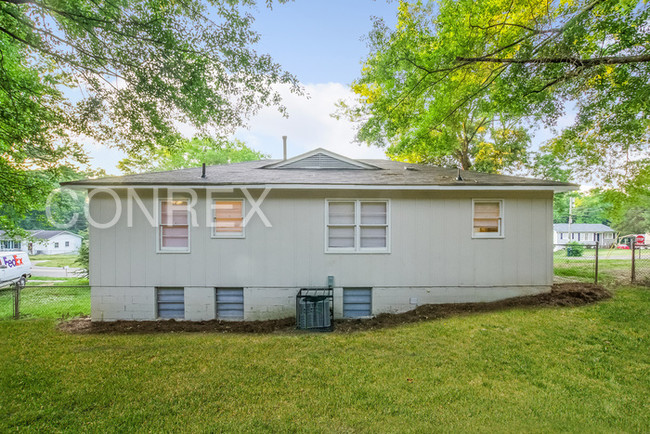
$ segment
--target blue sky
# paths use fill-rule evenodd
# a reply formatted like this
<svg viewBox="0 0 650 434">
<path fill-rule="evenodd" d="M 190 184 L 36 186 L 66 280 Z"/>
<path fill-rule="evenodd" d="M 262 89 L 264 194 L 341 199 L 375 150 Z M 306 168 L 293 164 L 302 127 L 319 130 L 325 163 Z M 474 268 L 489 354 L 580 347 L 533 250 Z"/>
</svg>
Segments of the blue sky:
<svg viewBox="0 0 650 434">
<path fill-rule="evenodd" d="M 368 51 L 365 42 L 360 40 L 371 30 L 371 16 L 381 17 L 389 24 L 394 25 L 396 16 L 397 2 L 390 2 L 379 0 L 333 0 L 327 1 L 297 0 L 286 4 L 275 5 L 272 10 L 259 8 L 254 27 L 262 36 L 259 51 L 268 53 L 287 70 L 293 73 L 304 83 L 321 83 L 334 82 L 348 84 L 357 77 L 361 67 L 361 63 Z"/>
<path fill-rule="evenodd" d="M 272 10 L 261 7 L 253 14 L 256 18 L 254 29 L 262 35 L 257 51 L 270 54 L 283 68 L 296 76 L 305 86 L 309 98 L 294 96 L 283 90 L 285 104 L 288 110 L 289 119 L 282 118 L 274 109 L 266 109 L 251 120 L 249 128 L 240 130 L 234 135 L 251 146 L 276 158 L 281 157 L 281 135 L 289 136 L 289 157 L 320 147 L 355 158 L 384 158 L 384 152 L 377 148 L 371 148 L 353 143 L 354 135 L 354 125 L 344 120 L 333 120 L 330 115 L 335 111 L 335 103 L 339 100 L 353 97 L 348 86 L 359 75 L 363 61 L 369 52 L 364 38 L 372 28 L 373 17 L 381 17 L 388 25 L 395 26 L 398 2 L 382 0 L 333 0 L 329 1 L 297 0 L 286 4 L 275 5 Z"/>
</svg>

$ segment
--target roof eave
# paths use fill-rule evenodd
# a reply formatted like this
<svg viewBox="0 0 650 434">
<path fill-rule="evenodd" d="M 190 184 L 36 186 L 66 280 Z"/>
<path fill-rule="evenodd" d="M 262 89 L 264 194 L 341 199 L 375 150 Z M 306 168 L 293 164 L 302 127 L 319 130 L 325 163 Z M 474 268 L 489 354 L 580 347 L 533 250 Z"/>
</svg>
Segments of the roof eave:
<svg viewBox="0 0 650 434">
<path fill-rule="evenodd" d="M 243 188 L 297 189 L 306 190 L 322 189 L 327 190 L 405 190 L 423 191 L 430 190 L 448 190 L 469 191 L 473 190 L 518 191 L 522 190 L 531 191 L 551 191 L 558 193 L 574 191 L 580 187 L 574 184 L 558 185 L 510 184 L 492 185 L 486 184 L 478 185 L 456 184 L 440 185 L 426 184 L 418 185 L 352 184 L 270 184 L 266 183 L 254 184 L 227 184 L 165 183 L 144 183 L 114 184 L 88 183 L 84 184 L 62 183 L 61 185 L 71 189 L 86 190 L 92 189 L 147 188 L 181 188 L 198 189 Z"/>
</svg>

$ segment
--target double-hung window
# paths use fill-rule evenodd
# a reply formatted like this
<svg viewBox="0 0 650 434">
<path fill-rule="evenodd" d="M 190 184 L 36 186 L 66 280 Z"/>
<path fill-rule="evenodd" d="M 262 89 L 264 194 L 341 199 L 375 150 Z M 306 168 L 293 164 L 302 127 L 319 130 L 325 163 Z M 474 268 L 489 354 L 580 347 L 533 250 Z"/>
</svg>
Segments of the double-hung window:
<svg viewBox="0 0 650 434">
<path fill-rule="evenodd" d="M 328 200 L 327 204 L 326 217 L 326 252 L 373 253 L 387 253 L 389 249 L 389 202 L 385 200 Z"/>
<path fill-rule="evenodd" d="M 159 250 L 162 252 L 190 252 L 189 211 L 189 202 L 185 199 L 180 200 L 161 200 L 160 205 L 159 236 Z"/>
<path fill-rule="evenodd" d="M 214 211 L 213 237 L 226 238 L 244 238 L 244 201 L 241 199 L 216 199 L 213 206 Z"/>
<path fill-rule="evenodd" d="M 503 200 L 492 200 L 476 199 L 472 201 L 473 207 L 473 229 L 472 236 L 475 238 L 501 238 L 504 236 L 503 221 Z"/>
</svg>

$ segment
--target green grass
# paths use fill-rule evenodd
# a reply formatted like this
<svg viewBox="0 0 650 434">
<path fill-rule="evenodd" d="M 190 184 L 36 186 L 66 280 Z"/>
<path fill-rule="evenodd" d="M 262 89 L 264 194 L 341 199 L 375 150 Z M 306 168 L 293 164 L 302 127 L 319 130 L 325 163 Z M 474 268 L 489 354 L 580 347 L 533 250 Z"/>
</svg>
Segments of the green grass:
<svg viewBox="0 0 650 434">
<path fill-rule="evenodd" d="M 631 274 L 631 262 L 627 260 L 599 260 L 599 282 L 604 284 L 623 283 L 629 283 Z M 557 258 L 554 262 L 554 275 L 559 276 L 573 278 L 580 281 L 593 282 L 595 270 L 593 259 L 590 261 L 558 261 Z"/>
<path fill-rule="evenodd" d="M 29 281 L 28 286 L 21 290 L 20 311 L 22 318 L 47 318 L 58 319 L 90 314 L 90 290 L 87 279 L 75 278 L 46 278 L 52 282 Z M 0 289 L 0 319 L 13 318 L 13 292 L 12 288 Z M 70 287 L 68 286 L 83 286 L 81 287 Z M 37 287 L 32 285 L 44 285 Z"/>
<path fill-rule="evenodd" d="M 354 334 L 329 334 L 249 335 L 172 333 L 153 335 L 69 335 L 56 331 L 54 320 L 0 321 L 0 431 L 187 432 L 249 431 L 366 432 L 495 431 L 643 432 L 650 426 L 650 290 L 638 288 L 622 288 L 612 300 L 586 307 L 525 309 L 470 315 Z"/>
<path fill-rule="evenodd" d="M 38 284 L 42 283 L 39 281 L 66 281 L 70 279 L 71 278 L 65 277 L 58 277 L 36 276 L 31 276 L 28 281 L 28 284 Z"/>
<path fill-rule="evenodd" d="M 78 268 L 79 266 L 73 262 L 77 261 L 78 255 L 76 254 L 59 254 L 57 255 L 38 255 L 30 256 L 30 259 L 33 265 L 47 267 L 61 267 L 68 266 L 72 268 Z"/>
</svg>

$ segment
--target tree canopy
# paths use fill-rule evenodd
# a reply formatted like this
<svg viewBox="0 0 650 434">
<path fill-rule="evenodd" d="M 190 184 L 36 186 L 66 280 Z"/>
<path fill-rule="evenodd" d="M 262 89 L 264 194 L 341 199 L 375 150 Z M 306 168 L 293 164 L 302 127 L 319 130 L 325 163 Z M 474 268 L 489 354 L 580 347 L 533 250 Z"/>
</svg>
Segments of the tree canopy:
<svg viewBox="0 0 650 434">
<path fill-rule="evenodd" d="M 201 166 L 202 162 L 208 165 L 216 165 L 263 159 L 269 156 L 248 147 L 242 142 L 238 140 L 228 140 L 220 138 L 203 137 L 205 138 L 182 139 L 170 147 L 159 147 L 150 149 L 136 157 L 131 157 L 121 160 L 118 166 L 124 172 L 128 174 L 152 171 L 163 171 L 195 167 Z"/>
<path fill-rule="evenodd" d="M 88 138 L 121 148 L 131 156 L 155 146 L 173 146 L 179 139 L 178 125 L 189 122 L 201 132 L 213 131 L 228 132 L 245 123 L 248 117 L 264 106 L 275 106 L 283 112 L 279 94 L 272 88 L 275 83 L 289 84 L 293 91 L 301 93 L 298 82 L 267 55 L 259 54 L 253 49 L 260 36 L 251 29 L 253 0 L 183 0 L 176 2 L 159 0 L 0 0 L 0 177 L 5 187 L 0 192 L 0 204 L 6 212 L 0 222 L 2 228 L 11 229 L 19 216 L 45 200 L 62 164 L 78 165 L 86 162 L 80 142 Z"/>
<path fill-rule="evenodd" d="M 650 44 L 649 5 L 641 0 L 580 0 L 531 2 L 520 0 L 440 0 L 427 2 L 399 2 L 397 27 L 390 29 L 379 19 L 368 37 L 370 52 L 357 81 L 351 86 L 357 97 L 357 105 L 343 106 L 344 113 L 359 122 L 358 140 L 388 148 L 389 153 L 411 159 L 430 160 L 437 163 L 455 160 L 459 166 L 481 169 L 475 162 L 486 142 L 496 149 L 495 159 L 510 158 L 505 165 L 525 159 L 526 138 L 522 126 L 539 123 L 552 127 L 565 113 L 576 112 L 575 121 L 542 150 L 572 169 L 575 175 L 588 179 L 595 175 L 607 183 L 641 171 L 646 164 L 650 133 L 648 107 L 650 103 Z M 520 138 L 504 147 L 497 146 L 501 126 L 508 135 L 516 131 Z"/>
</svg>

